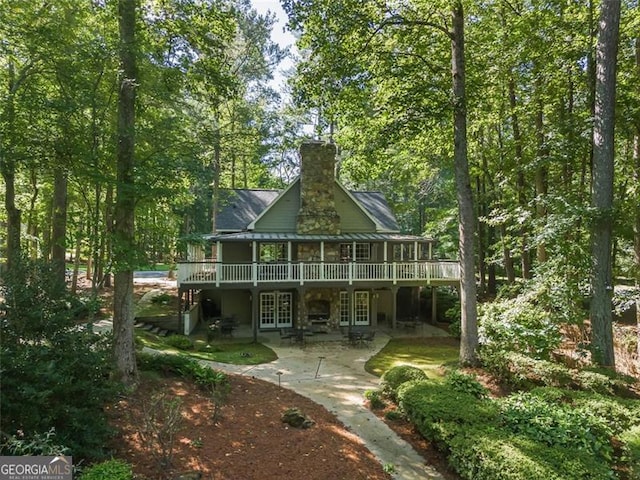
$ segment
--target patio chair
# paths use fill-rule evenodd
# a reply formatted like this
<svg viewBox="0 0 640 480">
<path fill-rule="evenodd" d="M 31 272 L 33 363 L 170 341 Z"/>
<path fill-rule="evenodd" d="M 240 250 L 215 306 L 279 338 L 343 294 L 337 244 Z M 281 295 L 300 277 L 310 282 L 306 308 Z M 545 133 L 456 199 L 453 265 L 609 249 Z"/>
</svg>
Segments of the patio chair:
<svg viewBox="0 0 640 480">
<path fill-rule="evenodd" d="M 372 330 L 365 333 L 361 340 L 363 344 L 368 345 L 374 340 L 376 332 L 375 330 Z"/>
</svg>

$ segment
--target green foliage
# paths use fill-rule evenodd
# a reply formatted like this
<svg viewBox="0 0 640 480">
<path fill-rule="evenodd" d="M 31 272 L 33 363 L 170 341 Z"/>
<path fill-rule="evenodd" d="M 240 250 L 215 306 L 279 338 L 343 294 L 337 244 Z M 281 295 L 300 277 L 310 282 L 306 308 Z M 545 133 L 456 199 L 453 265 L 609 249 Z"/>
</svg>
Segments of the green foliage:
<svg viewBox="0 0 640 480">
<path fill-rule="evenodd" d="M 486 397 L 488 394 L 488 390 L 472 375 L 466 374 L 457 370 L 452 370 L 445 376 L 445 383 L 450 386 L 453 390 L 464 393 L 470 394 L 480 399 Z"/>
<path fill-rule="evenodd" d="M 155 296 L 151 299 L 151 302 L 155 304 L 161 304 L 165 305 L 169 303 L 173 298 L 171 294 L 164 292 L 160 294 Z"/>
<path fill-rule="evenodd" d="M 137 357 L 138 365 L 141 370 L 152 370 L 161 372 L 166 374 L 170 373 L 176 375 L 192 379 L 197 385 L 206 390 L 218 388 L 227 388 L 229 380 L 226 374 L 203 365 L 194 359 L 183 355 L 157 354 L 138 353 Z"/>
<path fill-rule="evenodd" d="M 535 359 L 523 354 L 512 352 L 501 353 L 489 350 L 489 352 L 483 351 L 481 357 L 482 361 L 486 368 L 499 378 L 500 380 L 518 388 L 531 388 L 534 386 L 567 386 L 573 381 L 571 371 L 565 366 L 546 360 Z"/>
<path fill-rule="evenodd" d="M 79 480 L 130 480 L 134 479 L 131 465 L 124 461 L 116 459 L 113 459 L 92 465 L 84 470 Z"/>
<path fill-rule="evenodd" d="M 43 434 L 37 433 L 33 434 L 29 437 L 25 437 L 24 434 L 20 433 L 3 438 L 0 446 L 0 450 L 4 455 L 15 456 L 45 456 L 66 455 L 70 454 L 69 448 L 56 443 L 56 436 L 55 429 L 53 428 Z"/>
<path fill-rule="evenodd" d="M 534 394 L 524 393 L 518 393 L 500 401 L 501 415 L 504 426 L 512 432 L 537 442 L 550 446 L 556 446 L 583 451 L 587 452 L 605 462 L 610 462 L 613 458 L 613 448 L 610 441 L 612 432 L 608 424 L 604 418 L 597 416 L 587 409 L 578 409 L 568 404 L 555 404 L 549 403 Z"/>
<path fill-rule="evenodd" d="M 371 409 L 380 409 L 385 408 L 386 404 L 382 397 L 382 392 L 379 390 L 368 390 L 364 392 L 364 396 L 370 403 Z"/>
<path fill-rule="evenodd" d="M 449 459 L 451 465 L 465 480 L 603 480 L 616 478 L 609 465 L 598 461 L 585 452 L 556 447 L 550 447 L 526 438 L 510 434 L 499 428 L 473 428 L 454 437 L 449 445 L 451 452 Z"/>
<path fill-rule="evenodd" d="M 181 350 L 189 350 L 193 349 L 194 345 L 192 341 L 188 337 L 181 335 L 172 335 L 165 338 L 164 341 L 167 345 L 174 347 Z"/>
<path fill-rule="evenodd" d="M 495 352 L 516 351 L 537 358 L 548 358 L 550 353 L 559 345 L 561 338 L 558 326 L 552 317 L 541 305 L 535 291 L 515 298 L 492 302 L 485 305 L 479 318 L 479 331 L 482 347 L 482 354 L 486 355 Z"/>
<path fill-rule="evenodd" d="M 580 388 L 583 390 L 599 393 L 608 394 L 613 394 L 614 390 L 614 381 L 607 376 L 601 373 L 586 370 L 582 370 L 577 372 L 574 377 Z"/>
<path fill-rule="evenodd" d="M 636 424 L 619 436 L 625 447 L 627 460 L 630 471 L 630 478 L 634 480 L 640 479 L 640 424 Z"/>
<path fill-rule="evenodd" d="M 72 455 L 79 458 L 99 458 L 110 432 L 102 407 L 114 398 L 120 387 L 111 380 L 112 366 L 111 339 L 108 335 L 96 335 L 77 325 L 75 319 L 74 301 L 57 281 L 51 266 L 45 263 L 21 260 L 6 275 L 2 293 L 5 299 L 0 305 L 0 318 L 3 334 L 0 362 L 2 366 L 2 388 L 0 394 L 2 409 L 1 426 L 4 433 L 15 435 L 20 432 L 20 438 L 35 440 L 39 432 L 47 432 L 55 428 L 57 441 L 69 448 Z"/>
<path fill-rule="evenodd" d="M 472 394 L 454 390 L 448 385 L 428 380 L 406 382 L 400 386 L 397 393 L 398 403 L 401 409 L 424 437 L 435 442 L 440 447 L 445 449 L 452 438 L 473 426 L 494 425 L 498 423 L 498 408 L 492 401 L 479 399 Z"/>
<path fill-rule="evenodd" d="M 385 418 L 390 421 L 396 421 L 400 420 L 404 418 L 404 415 L 400 411 L 393 409 L 395 410 L 390 410 L 385 413 Z"/>
<path fill-rule="evenodd" d="M 384 394 L 396 400 L 397 398 L 397 389 L 404 383 L 413 380 L 424 380 L 428 378 L 424 371 L 416 367 L 409 365 L 400 365 L 392 368 L 384 373 L 381 378 L 381 389 Z"/>
</svg>

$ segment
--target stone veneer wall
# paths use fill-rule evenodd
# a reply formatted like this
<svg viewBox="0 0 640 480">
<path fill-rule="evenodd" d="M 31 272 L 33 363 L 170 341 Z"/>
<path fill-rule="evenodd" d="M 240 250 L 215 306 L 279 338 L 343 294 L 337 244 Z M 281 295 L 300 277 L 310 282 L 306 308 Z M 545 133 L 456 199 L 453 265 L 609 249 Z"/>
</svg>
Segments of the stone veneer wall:
<svg viewBox="0 0 640 480">
<path fill-rule="evenodd" d="M 308 306 L 310 302 L 319 301 L 325 301 L 329 303 L 330 307 L 330 313 L 328 327 L 332 330 L 338 329 L 340 320 L 340 294 L 338 289 L 321 288 L 317 289 L 310 289 L 304 292 L 303 301 L 299 303 L 299 317 L 304 327 L 310 326 L 310 323 L 307 318 L 308 312 Z"/>
<path fill-rule="evenodd" d="M 315 141 L 302 144 L 300 148 L 301 161 L 300 206 L 297 219 L 297 234 L 340 234 L 340 218 L 336 210 L 334 193 L 335 183 L 335 168 L 336 146 L 332 144 Z"/>
</svg>

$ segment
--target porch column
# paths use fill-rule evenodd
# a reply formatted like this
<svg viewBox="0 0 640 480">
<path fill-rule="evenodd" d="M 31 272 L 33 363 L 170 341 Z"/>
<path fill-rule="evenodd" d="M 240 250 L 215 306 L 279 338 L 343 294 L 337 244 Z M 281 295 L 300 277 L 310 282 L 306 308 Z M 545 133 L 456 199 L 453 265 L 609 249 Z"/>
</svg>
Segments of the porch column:
<svg viewBox="0 0 640 480">
<path fill-rule="evenodd" d="M 325 260 L 325 245 L 324 241 L 321 241 L 320 244 L 320 261 L 323 263 Z"/>
<path fill-rule="evenodd" d="M 251 294 L 251 308 L 253 340 L 254 344 L 258 342 L 259 318 L 259 314 L 260 292 L 258 288 L 254 288 L 250 290 Z"/>
<path fill-rule="evenodd" d="M 371 293 L 371 313 L 370 311 L 371 318 L 370 325 L 377 328 L 378 314 L 378 294 L 376 290 L 372 288 Z"/>
<path fill-rule="evenodd" d="M 218 263 L 222 263 L 223 259 L 222 243 L 218 240 L 216 243 L 216 260 Z"/>
<path fill-rule="evenodd" d="M 431 320 L 434 325 L 437 321 L 437 287 L 433 286 L 431 288 L 432 305 L 431 312 Z"/>
<path fill-rule="evenodd" d="M 180 288 L 178 291 L 178 327 L 180 332 L 184 332 L 184 320 L 183 313 L 182 296 L 183 292 Z"/>
<path fill-rule="evenodd" d="M 399 289 L 400 288 L 396 286 L 392 286 L 391 288 L 392 296 L 391 294 L 392 300 L 392 319 L 391 317 L 392 322 L 391 325 L 393 330 L 397 329 L 396 328 L 397 322 L 397 294 Z"/>
<path fill-rule="evenodd" d="M 349 319 L 348 330 L 350 332 L 354 323 L 354 313 L 355 315 L 354 306 L 354 293 L 355 289 L 351 286 L 347 288 L 348 304 Z"/>
<path fill-rule="evenodd" d="M 293 327 L 296 328 L 301 328 L 306 325 L 304 325 L 304 318 L 306 314 L 305 296 L 306 288 L 301 286 L 296 288 L 298 304 L 297 313 Z"/>
<path fill-rule="evenodd" d="M 383 261 L 386 263 L 388 260 L 388 242 L 386 241 L 382 244 L 384 245 L 383 250 Z"/>
</svg>

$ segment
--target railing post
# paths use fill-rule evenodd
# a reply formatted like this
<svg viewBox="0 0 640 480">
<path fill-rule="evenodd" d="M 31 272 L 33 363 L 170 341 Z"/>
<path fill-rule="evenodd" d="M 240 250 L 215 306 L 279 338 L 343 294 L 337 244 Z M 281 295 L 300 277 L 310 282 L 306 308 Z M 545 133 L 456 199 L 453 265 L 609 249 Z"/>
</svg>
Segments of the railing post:
<svg viewBox="0 0 640 480">
<path fill-rule="evenodd" d="M 349 264 L 349 285 L 352 285 L 353 283 L 353 276 L 354 264 L 355 263 L 351 262 Z"/>
<path fill-rule="evenodd" d="M 393 284 L 396 285 L 397 283 L 397 264 L 398 263 L 394 262 L 392 264 L 392 276 Z"/>
<path fill-rule="evenodd" d="M 429 262 L 426 262 L 425 265 L 426 265 L 427 279 L 427 284 L 430 284 L 431 282 L 431 265 L 433 265 Z"/>
<path fill-rule="evenodd" d="M 300 272 L 299 270 L 300 280 L 300 285 L 303 285 L 304 283 L 304 271 L 303 262 L 299 262 L 299 266 Z"/>
<path fill-rule="evenodd" d="M 220 287 L 220 279 L 222 272 L 222 264 L 218 262 L 217 261 L 214 265 L 214 274 L 216 282 L 216 287 Z"/>
</svg>

